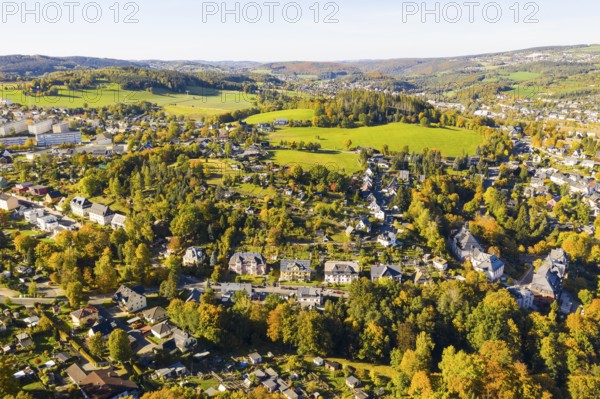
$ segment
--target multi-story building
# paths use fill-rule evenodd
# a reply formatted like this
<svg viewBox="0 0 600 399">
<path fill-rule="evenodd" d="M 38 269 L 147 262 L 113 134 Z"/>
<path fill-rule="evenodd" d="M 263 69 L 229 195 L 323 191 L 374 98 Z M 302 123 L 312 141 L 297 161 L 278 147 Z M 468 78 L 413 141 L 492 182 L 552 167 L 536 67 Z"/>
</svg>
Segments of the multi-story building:
<svg viewBox="0 0 600 399">
<path fill-rule="evenodd" d="M 299 260 L 283 259 L 280 263 L 280 276 L 279 281 L 311 281 L 314 272 L 311 268 L 311 264 L 310 260 Z"/>
<path fill-rule="evenodd" d="M 229 270 L 234 273 L 240 275 L 267 275 L 267 266 L 262 256 L 258 253 L 236 253 L 230 258 L 229 265 Z"/>
<path fill-rule="evenodd" d="M 359 279 L 359 266 L 357 261 L 327 261 L 324 266 L 325 276 L 325 282 L 332 284 L 348 284 Z"/>
</svg>

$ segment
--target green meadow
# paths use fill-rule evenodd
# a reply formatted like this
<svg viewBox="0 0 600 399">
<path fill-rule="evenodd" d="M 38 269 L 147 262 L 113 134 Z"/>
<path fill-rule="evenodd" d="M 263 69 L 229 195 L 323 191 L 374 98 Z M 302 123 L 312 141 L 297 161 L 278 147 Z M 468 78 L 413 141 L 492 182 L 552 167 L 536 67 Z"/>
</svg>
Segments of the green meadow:
<svg viewBox="0 0 600 399">
<path fill-rule="evenodd" d="M 293 109 L 287 110 L 277 111 L 259 114 L 251 116 L 245 120 L 248 124 L 267 123 L 272 123 L 277 119 L 298 120 L 304 121 L 305 120 L 312 120 L 314 115 L 314 111 L 309 109 Z"/>
<path fill-rule="evenodd" d="M 363 169 L 358 162 L 359 158 L 357 154 L 350 152 L 334 151 L 322 150 L 317 153 L 305 151 L 289 150 L 272 150 L 273 159 L 277 164 L 290 166 L 297 165 L 301 165 L 304 169 L 308 169 L 315 165 L 321 165 L 326 167 L 331 170 L 335 170 L 344 173 L 353 173 Z"/>
<path fill-rule="evenodd" d="M 118 85 L 114 84 L 103 85 L 97 89 L 87 90 L 70 90 L 66 88 L 61 88 L 56 96 L 32 97 L 26 96 L 19 90 L 14 89 L 12 84 L 3 84 L 0 93 L 0 97 L 12 100 L 13 102 L 25 105 L 65 107 L 73 108 L 82 107 L 86 104 L 93 108 L 105 106 L 117 103 L 135 103 L 139 101 L 147 101 L 163 107 L 168 114 L 183 115 L 193 117 L 212 116 L 251 107 L 255 97 L 241 92 L 200 87 L 191 87 L 188 93 L 176 93 L 165 90 L 141 91 L 122 90 Z"/>
<path fill-rule="evenodd" d="M 332 150 L 340 153 L 346 151 L 345 142 L 350 138 L 353 147 L 359 146 L 380 149 L 387 144 L 390 151 L 400 151 L 404 146 L 408 146 L 410 150 L 419 151 L 425 148 L 438 149 L 444 156 L 451 157 L 460 155 L 464 152 L 468 154 L 474 154 L 477 146 L 481 143 L 481 138 L 478 133 L 468 130 L 450 127 L 442 128 L 427 128 L 417 125 L 397 123 L 373 127 L 362 127 L 353 129 L 331 128 L 287 128 L 279 130 L 269 136 L 271 141 L 275 146 L 281 141 L 291 141 L 319 142 L 323 150 Z M 304 155 L 298 159 L 303 160 Z"/>
</svg>

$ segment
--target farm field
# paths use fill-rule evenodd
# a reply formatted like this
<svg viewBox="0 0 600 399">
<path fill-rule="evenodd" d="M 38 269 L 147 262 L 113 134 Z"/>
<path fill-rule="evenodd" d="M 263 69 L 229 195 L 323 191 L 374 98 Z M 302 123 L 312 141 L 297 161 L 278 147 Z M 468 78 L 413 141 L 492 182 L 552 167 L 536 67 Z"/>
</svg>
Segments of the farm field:
<svg viewBox="0 0 600 399">
<path fill-rule="evenodd" d="M 294 109 L 288 110 L 277 111 L 259 114 L 251 116 L 244 121 L 250 124 L 265 123 L 269 123 L 273 122 L 277 119 L 300 120 L 312 120 L 314 115 L 314 111 L 309 109 Z"/>
<path fill-rule="evenodd" d="M 362 169 L 358 161 L 358 155 L 350 152 L 332 151 L 322 150 L 318 153 L 304 151 L 290 150 L 278 150 L 270 152 L 273 154 L 273 160 L 280 165 L 301 165 L 305 170 L 315 165 L 321 165 L 325 166 L 329 169 L 347 173 L 351 173 L 356 172 Z"/>
<path fill-rule="evenodd" d="M 222 90 L 200 87 L 191 87 L 188 93 L 176 93 L 163 90 L 155 90 L 155 92 L 123 90 L 116 84 L 110 84 L 97 89 L 87 90 L 76 90 L 60 89 L 56 96 L 33 97 L 24 96 L 21 91 L 14 89 L 12 85 L 8 84 L 1 86 L 0 97 L 5 98 L 24 105 L 78 107 L 83 107 L 85 103 L 90 107 L 100 107 L 122 102 L 133 103 L 140 101 L 147 101 L 164 107 L 167 113 L 194 117 L 211 116 L 251 107 L 255 96 L 236 91 Z"/>
<path fill-rule="evenodd" d="M 381 149 L 386 143 L 391 151 L 399 151 L 405 146 L 409 146 L 410 150 L 420 151 L 425 148 L 441 150 L 442 155 L 450 157 L 460 155 L 464 152 L 473 155 L 481 140 L 480 134 L 472 131 L 456 128 L 425 128 L 418 125 L 395 123 L 386 125 L 373 127 L 364 127 L 353 129 L 329 128 L 287 128 L 279 130 L 269 136 L 271 141 L 276 146 L 281 140 L 289 141 L 319 142 L 324 150 L 346 151 L 344 142 L 349 138 L 352 142 L 352 147 L 360 146 Z M 307 153 L 303 152 L 295 161 L 304 160 Z"/>
</svg>

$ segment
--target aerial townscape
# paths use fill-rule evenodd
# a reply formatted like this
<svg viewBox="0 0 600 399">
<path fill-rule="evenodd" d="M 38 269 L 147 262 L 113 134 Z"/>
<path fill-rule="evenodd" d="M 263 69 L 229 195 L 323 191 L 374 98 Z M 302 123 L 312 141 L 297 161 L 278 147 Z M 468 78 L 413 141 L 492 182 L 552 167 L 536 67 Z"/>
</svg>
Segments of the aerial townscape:
<svg viewBox="0 0 600 399">
<path fill-rule="evenodd" d="M 578 45 L 449 58 L 314 62 L 240 63 L 185 61 L 124 61 L 76 57 L 0 56 L 0 398 L 271 399 L 421 398 L 430 399 L 600 399 L 600 45 Z"/>
</svg>

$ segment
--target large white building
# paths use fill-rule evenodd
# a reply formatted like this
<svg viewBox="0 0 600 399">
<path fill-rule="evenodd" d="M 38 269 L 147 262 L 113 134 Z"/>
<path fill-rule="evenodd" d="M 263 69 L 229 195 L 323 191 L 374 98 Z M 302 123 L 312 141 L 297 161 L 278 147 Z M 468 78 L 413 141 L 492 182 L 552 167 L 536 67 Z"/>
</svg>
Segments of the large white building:
<svg viewBox="0 0 600 399">
<path fill-rule="evenodd" d="M 70 122 L 63 122 L 53 125 L 52 130 L 53 133 L 66 133 L 70 132 L 69 123 Z"/>
<path fill-rule="evenodd" d="M 44 120 L 37 123 L 28 126 L 29 133 L 32 134 L 38 135 L 39 134 L 43 134 L 51 131 L 52 129 L 53 121 L 51 120 Z"/>
<path fill-rule="evenodd" d="M 8 136 L 13 134 L 17 134 L 25 132 L 28 130 L 27 125 L 25 120 L 20 120 L 22 121 L 17 121 L 8 123 L 1 126 L 0 127 L 0 136 Z"/>
<path fill-rule="evenodd" d="M 327 261 L 324 266 L 325 282 L 332 284 L 349 284 L 359 278 L 359 266 L 357 261 Z"/>
<path fill-rule="evenodd" d="M 77 145 L 82 143 L 82 136 L 80 131 L 74 131 L 76 132 L 56 133 L 52 133 L 38 134 L 36 135 L 38 147 L 45 147 L 56 146 L 64 144 L 70 144 Z"/>
</svg>

